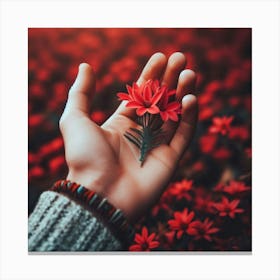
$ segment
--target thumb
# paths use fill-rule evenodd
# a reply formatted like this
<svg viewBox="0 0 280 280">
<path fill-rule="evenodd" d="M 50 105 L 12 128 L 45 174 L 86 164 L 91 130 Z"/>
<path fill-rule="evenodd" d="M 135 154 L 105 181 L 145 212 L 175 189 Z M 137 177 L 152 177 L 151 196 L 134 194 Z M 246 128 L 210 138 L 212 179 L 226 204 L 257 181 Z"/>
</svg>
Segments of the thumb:
<svg viewBox="0 0 280 280">
<path fill-rule="evenodd" d="M 79 114 L 83 114 L 89 117 L 90 111 L 90 104 L 93 96 L 95 85 L 95 81 L 94 72 L 90 65 L 86 63 L 81 63 L 79 67 L 78 73 L 75 81 L 69 91 L 68 98 L 63 114 L 64 115 L 70 115 L 78 113 Z"/>
</svg>

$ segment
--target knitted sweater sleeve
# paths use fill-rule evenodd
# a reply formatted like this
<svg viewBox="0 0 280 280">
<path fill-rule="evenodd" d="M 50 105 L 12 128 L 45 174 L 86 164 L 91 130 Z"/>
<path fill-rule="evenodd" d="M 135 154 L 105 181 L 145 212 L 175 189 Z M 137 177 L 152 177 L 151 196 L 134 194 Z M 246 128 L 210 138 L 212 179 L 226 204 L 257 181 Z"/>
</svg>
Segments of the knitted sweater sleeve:
<svg viewBox="0 0 280 280">
<path fill-rule="evenodd" d="M 39 251 L 43 252 L 50 251 L 118 251 L 124 249 L 121 242 L 115 237 L 107 227 L 90 212 L 80 205 L 63 195 L 50 191 L 46 191 L 41 195 L 35 208 L 28 220 L 28 245 L 29 251 Z"/>
</svg>

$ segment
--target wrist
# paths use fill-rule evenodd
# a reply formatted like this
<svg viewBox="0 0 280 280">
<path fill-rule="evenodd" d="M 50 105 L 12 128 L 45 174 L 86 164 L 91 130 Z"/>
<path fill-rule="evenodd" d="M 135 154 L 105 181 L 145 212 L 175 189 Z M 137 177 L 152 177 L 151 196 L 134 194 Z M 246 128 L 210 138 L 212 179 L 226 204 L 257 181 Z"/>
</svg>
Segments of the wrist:
<svg viewBox="0 0 280 280">
<path fill-rule="evenodd" d="M 106 180 L 105 176 L 103 172 L 102 173 L 95 170 L 84 169 L 82 170 L 76 170 L 70 169 L 66 179 L 72 182 L 78 182 L 82 185 L 87 187 L 86 188 L 92 191 L 95 191 L 103 195 L 107 195 L 105 189 L 106 191 L 106 186 L 105 184 Z"/>
<path fill-rule="evenodd" d="M 60 180 L 55 183 L 51 189 L 51 191 L 57 192 L 62 194 L 66 196 L 72 200 L 81 205 L 87 210 L 91 212 L 100 220 L 125 244 L 129 243 L 134 235 L 134 230 L 129 224 L 127 219 L 121 210 L 109 202 L 107 198 L 99 194 L 95 191 L 92 191 L 80 184 L 72 181 L 66 180 Z"/>
</svg>

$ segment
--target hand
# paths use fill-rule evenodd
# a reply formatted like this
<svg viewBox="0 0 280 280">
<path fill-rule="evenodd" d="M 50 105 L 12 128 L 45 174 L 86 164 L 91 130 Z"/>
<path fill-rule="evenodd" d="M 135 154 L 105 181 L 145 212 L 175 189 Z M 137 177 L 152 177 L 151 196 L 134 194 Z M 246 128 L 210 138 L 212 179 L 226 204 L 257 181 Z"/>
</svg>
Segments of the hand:
<svg viewBox="0 0 280 280">
<path fill-rule="evenodd" d="M 88 188 L 96 191 L 107 198 L 116 207 L 121 209 L 130 221 L 134 221 L 158 200 L 171 177 L 179 160 L 191 141 L 195 130 L 198 110 L 196 97 L 190 93 L 194 92 L 196 76 L 192 70 L 185 70 L 186 59 L 182 53 L 174 53 L 167 59 L 162 53 L 156 53 L 149 60 L 143 70 L 137 82 L 139 85 L 150 79 L 159 79 L 171 89 L 176 87 L 177 98 L 182 102 L 182 117 L 180 123 L 168 122 L 163 126 L 168 142 L 152 150 L 148 155 L 142 168 L 139 161 L 139 150 L 122 135 L 131 127 L 137 127 L 135 110 L 125 107 L 124 100 L 110 118 L 100 127 L 90 119 L 90 106 L 94 93 L 95 75 L 91 67 L 84 63 L 79 66 L 79 70 L 76 80 L 70 90 L 65 108 L 60 120 L 60 127 L 65 145 L 65 157 L 70 171 L 66 179 L 82 184 Z"/>
</svg>

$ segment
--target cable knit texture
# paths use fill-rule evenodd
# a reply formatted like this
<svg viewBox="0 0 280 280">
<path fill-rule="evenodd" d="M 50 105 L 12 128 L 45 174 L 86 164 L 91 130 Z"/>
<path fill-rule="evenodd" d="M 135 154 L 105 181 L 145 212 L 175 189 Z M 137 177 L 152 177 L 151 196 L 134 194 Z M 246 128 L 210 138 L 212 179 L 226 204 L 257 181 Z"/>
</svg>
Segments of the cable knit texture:
<svg viewBox="0 0 280 280">
<path fill-rule="evenodd" d="M 28 235 L 29 251 L 39 251 L 43 252 L 50 251 L 116 251 L 123 250 L 121 242 L 113 235 L 109 229 L 90 212 L 67 197 L 51 191 L 47 191 L 41 195 L 37 204 L 29 219 Z"/>
</svg>

